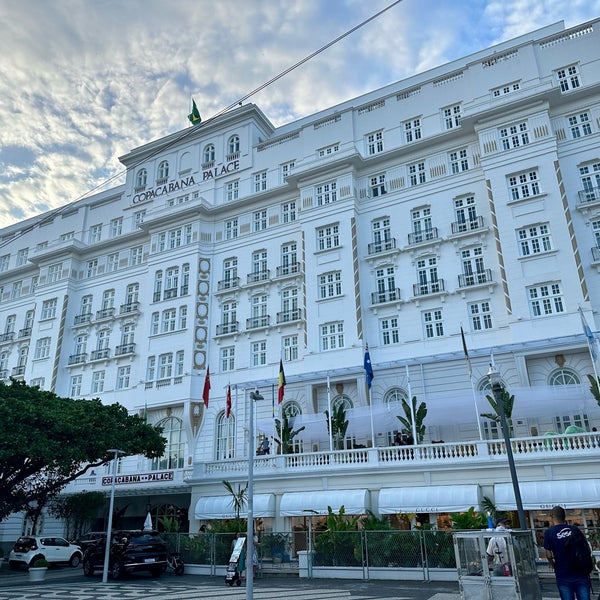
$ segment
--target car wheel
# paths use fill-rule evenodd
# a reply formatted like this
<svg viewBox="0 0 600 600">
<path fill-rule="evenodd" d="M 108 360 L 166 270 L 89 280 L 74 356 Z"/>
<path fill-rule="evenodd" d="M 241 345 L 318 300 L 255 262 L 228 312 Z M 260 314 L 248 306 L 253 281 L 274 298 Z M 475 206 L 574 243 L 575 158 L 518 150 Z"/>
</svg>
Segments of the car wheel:
<svg viewBox="0 0 600 600">
<path fill-rule="evenodd" d="M 75 568 L 79 566 L 81 562 L 82 557 L 80 553 L 76 552 L 71 557 L 69 561 L 69 566 L 73 568 Z"/>
<path fill-rule="evenodd" d="M 84 576 L 90 577 L 93 576 L 94 572 L 94 565 L 92 560 L 90 559 L 85 559 L 83 562 L 83 572 Z"/>
<path fill-rule="evenodd" d="M 40 554 L 41 555 L 35 555 L 31 560 L 28 566 L 30 568 L 34 567 L 36 561 L 45 558 L 44 556 Z"/>
<path fill-rule="evenodd" d="M 163 571 L 162 567 L 152 567 L 150 570 L 150 572 L 151 576 L 155 578 L 160 577 Z"/>
<path fill-rule="evenodd" d="M 123 563 L 119 560 L 115 560 L 110 569 L 111 577 L 116 580 L 116 579 L 120 579 L 124 574 Z"/>
</svg>

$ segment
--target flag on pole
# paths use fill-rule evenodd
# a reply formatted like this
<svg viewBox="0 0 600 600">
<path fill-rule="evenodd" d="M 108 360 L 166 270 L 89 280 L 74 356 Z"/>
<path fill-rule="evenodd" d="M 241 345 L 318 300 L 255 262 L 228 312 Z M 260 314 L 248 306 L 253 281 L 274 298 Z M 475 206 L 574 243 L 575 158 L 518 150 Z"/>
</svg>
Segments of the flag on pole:
<svg viewBox="0 0 600 600">
<path fill-rule="evenodd" d="M 368 346 L 366 343 L 365 348 L 364 363 L 364 367 L 366 374 L 366 380 L 369 390 L 371 387 L 372 381 L 374 377 Z"/>
<path fill-rule="evenodd" d="M 209 367 L 207 367 L 204 384 L 202 396 L 203 401 L 206 408 L 208 408 L 209 402 L 209 393 L 211 386 L 210 382 L 210 378 Z"/>
<path fill-rule="evenodd" d="M 196 105 L 195 100 L 193 100 L 192 111 L 188 116 L 189 121 L 193 124 L 191 125 L 197 125 L 201 123 L 201 117 L 198 109 Z"/>
<path fill-rule="evenodd" d="M 464 332 L 462 326 L 461 327 L 461 336 L 463 348 L 464 353 L 468 372 L 469 378 L 472 379 L 472 369 L 465 339 Z"/>
<path fill-rule="evenodd" d="M 226 399 L 226 418 L 229 418 L 231 413 L 232 403 L 231 392 L 230 385 L 228 385 Z"/>
<path fill-rule="evenodd" d="M 282 359 L 280 359 L 279 373 L 278 384 L 278 404 L 282 403 L 284 396 L 284 388 L 286 384 L 286 381 L 283 366 Z"/>
<path fill-rule="evenodd" d="M 579 308 L 578 306 L 583 328 L 588 342 L 588 343 L 593 362 L 597 361 L 597 340 L 595 336 L 592 332 L 586 320 L 580 305 Z"/>
</svg>

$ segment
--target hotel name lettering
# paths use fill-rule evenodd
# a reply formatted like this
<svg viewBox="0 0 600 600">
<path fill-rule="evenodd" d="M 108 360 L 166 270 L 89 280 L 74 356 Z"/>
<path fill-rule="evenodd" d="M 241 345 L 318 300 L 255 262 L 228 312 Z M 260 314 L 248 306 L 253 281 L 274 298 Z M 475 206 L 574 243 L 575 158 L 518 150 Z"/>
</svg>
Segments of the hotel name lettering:
<svg viewBox="0 0 600 600">
<path fill-rule="evenodd" d="M 139 204 L 167 194 L 180 191 L 198 183 L 192 175 L 179 180 L 155 187 L 155 188 L 135 194 L 132 199 L 133 204 Z M 234 160 L 202 171 L 202 181 L 208 181 L 235 172 L 239 170 L 239 160 Z"/>
<path fill-rule="evenodd" d="M 135 484 L 144 483 L 159 483 L 167 481 L 174 481 L 174 471 L 168 471 L 166 472 L 155 472 L 139 474 L 121 475 L 117 475 L 115 479 L 115 485 Z M 112 485 L 112 476 L 102 476 L 102 485 L 107 486 Z"/>
</svg>

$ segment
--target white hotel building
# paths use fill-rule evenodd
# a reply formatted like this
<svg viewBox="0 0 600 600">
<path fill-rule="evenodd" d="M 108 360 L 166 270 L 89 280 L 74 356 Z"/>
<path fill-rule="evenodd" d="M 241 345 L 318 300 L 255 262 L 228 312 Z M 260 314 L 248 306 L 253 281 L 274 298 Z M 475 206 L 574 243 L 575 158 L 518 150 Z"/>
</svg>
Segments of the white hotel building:
<svg viewBox="0 0 600 600">
<path fill-rule="evenodd" d="M 264 436 L 271 438 L 272 454 L 255 457 L 254 513 L 268 530 L 285 531 L 302 524 L 308 511 L 345 506 L 346 513 L 412 514 L 443 527 L 447 513 L 478 505 L 485 495 L 503 509 L 515 509 L 504 443 L 496 425 L 478 414 L 489 412 L 487 367 L 492 359 L 515 402 L 512 418 L 514 455 L 529 523 L 542 526 L 548 506 L 561 502 L 587 523 L 598 521 L 599 495 L 600 411 L 586 379 L 595 370 L 578 307 L 594 332 L 598 330 L 600 305 L 600 19 L 569 29 L 557 23 L 276 128 L 255 104 L 244 105 L 217 118 L 151 142 L 120 157 L 127 170 L 125 184 L 0 230 L 0 378 L 16 377 L 61 395 L 117 402 L 163 426 L 169 444 L 163 461 L 129 457 L 120 461 L 115 507 L 123 512 L 123 526 L 141 526 L 148 505 L 157 517 L 171 505 L 180 508 L 193 532 L 207 519 L 234 516 L 222 481 L 247 482 L 249 446 L 257 448 Z M 391 446 L 403 399 L 410 395 L 427 404 L 425 440 L 414 448 Z M 331 450 L 324 410 L 343 401 L 350 422 L 343 450 Z M 282 408 L 295 418 L 295 453 L 276 454 L 274 418 Z M 80 480 L 67 491 L 110 490 L 105 471 Z M 248 443 L 249 393 L 257 387 L 265 400 L 256 403 L 256 439 Z M 3 523 L 0 540 L 14 540 L 25 524 L 16 516 Z M 375 376 L 369 392 L 362 363 L 367 342 Z M 282 406 L 275 401 L 280 358 L 287 378 Z M 207 367 L 211 376 L 210 406 L 205 410 L 201 397 Z M 545 432 L 563 433 L 570 424 L 591 433 L 542 437 Z M 460 334 L 462 326 L 473 372 L 470 379 Z M 230 385 L 233 411 L 226 419 L 226 390 Z M 43 527 L 61 529 L 48 516 Z"/>
</svg>

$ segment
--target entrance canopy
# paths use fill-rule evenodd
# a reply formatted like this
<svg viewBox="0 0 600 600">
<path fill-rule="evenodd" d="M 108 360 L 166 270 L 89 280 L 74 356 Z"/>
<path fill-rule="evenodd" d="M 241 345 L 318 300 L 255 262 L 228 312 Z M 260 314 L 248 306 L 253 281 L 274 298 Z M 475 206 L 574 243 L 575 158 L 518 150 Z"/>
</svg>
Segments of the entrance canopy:
<svg viewBox="0 0 600 600">
<path fill-rule="evenodd" d="M 472 507 L 479 511 L 480 497 L 480 489 L 478 485 L 447 485 L 443 486 L 429 486 L 381 489 L 379 495 L 379 514 L 416 513 L 457 512 L 465 511 Z"/>
<path fill-rule="evenodd" d="M 194 515 L 195 519 L 205 520 L 208 519 L 232 519 L 236 517 L 231 496 L 213 496 L 200 498 L 196 503 Z M 263 518 L 275 516 L 275 498 L 273 494 L 255 494 L 253 498 L 253 516 Z M 240 517 L 247 517 L 247 509 L 245 508 L 240 511 Z"/>
<path fill-rule="evenodd" d="M 368 496 L 368 490 L 364 489 L 356 490 L 335 490 L 289 493 L 282 494 L 280 505 L 280 516 L 309 516 L 313 514 L 328 515 L 328 505 L 337 514 L 341 506 L 344 506 L 345 514 L 356 515 L 363 515 L 369 509 Z"/>
<path fill-rule="evenodd" d="M 567 509 L 578 508 L 600 508 L 600 479 L 578 480 L 560 480 L 525 482 L 519 482 L 519 488 L 524 510 L 538 510 L 551 508 L 557 504 Z M 494 486 L 494 501 L 499 510 L 516 510 L 516 503 L 512 483 L 499 483 Z"/>
</svg>

